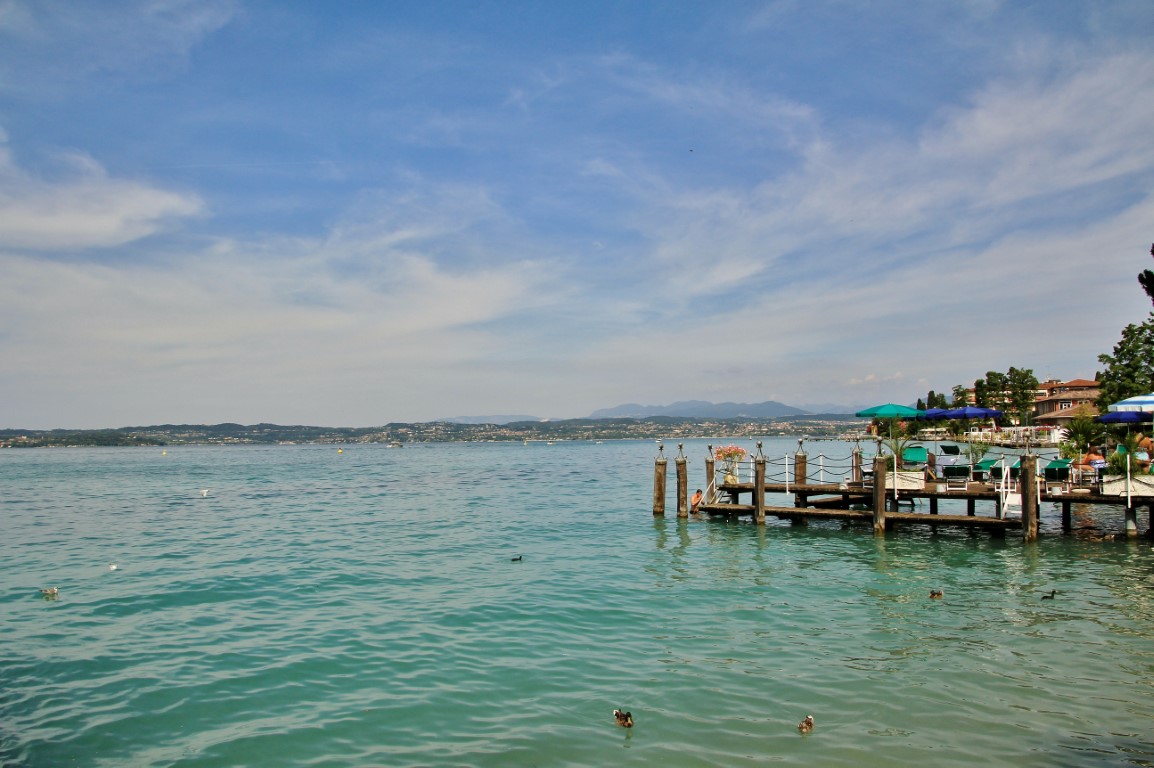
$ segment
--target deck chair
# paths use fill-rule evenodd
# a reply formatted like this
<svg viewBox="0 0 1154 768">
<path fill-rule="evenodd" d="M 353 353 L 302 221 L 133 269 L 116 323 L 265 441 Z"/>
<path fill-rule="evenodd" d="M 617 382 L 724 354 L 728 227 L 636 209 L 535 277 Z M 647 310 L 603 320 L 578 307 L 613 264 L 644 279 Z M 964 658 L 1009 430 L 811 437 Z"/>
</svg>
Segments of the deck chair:
<svg viewBox="0 0 1154 768">
<path fill-rule="evenodd" d="M 973 466 L 973 479 L 977 481 L 985 482 L 990 476 L 992 468 L 1000 462 L 1000 459 L 984 459 Z"/>
<path fill-rule="evenodd" d="M 1054 459 L 1043 470 L 1043 475 L 1045 487 L 1048 493 L 1053 488 L 1060 488 L 1064 490 L 1069 490 L 1071 483 L 1071 469 L 1072 459 Z"/>
<path fill-rule="evenodd" d="M 997 484 L 1016 489 L 1020 475 L 1020 459 L 1007 467 L 999 461 L 990 467 L 990 478 Z"/>
<path fill-rule="evenodd" d="M 924 467 L 928 461 L 928 454 L 927 449 L 923 446 L 912 446 L 904 449 L 902 453 L 902 469 L 919 468 Z"/>
<path fill-rule="evenodd" d="M 971 468 L 967 465 L 946 465 L 942 469 L 946 484 L 946 490 L 967 490 L 971 473 Z"/>
</svg>

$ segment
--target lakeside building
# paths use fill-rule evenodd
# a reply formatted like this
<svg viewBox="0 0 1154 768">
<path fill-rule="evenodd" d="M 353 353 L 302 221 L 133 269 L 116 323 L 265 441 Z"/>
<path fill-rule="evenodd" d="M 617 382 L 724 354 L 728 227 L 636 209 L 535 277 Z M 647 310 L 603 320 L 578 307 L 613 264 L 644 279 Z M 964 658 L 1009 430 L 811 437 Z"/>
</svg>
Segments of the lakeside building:
<svg viewBox="0 0 1154 768">
<path fill-rule="evenodd" d="M 1040 384 L 1035 406 L 1035 423 L 1040 425 L 1067 426 L 1073 418 L 1079 415 L 1097 415 L 1098 411 L 1095 403 L 1100 393 L 1098 382 L 1085 379 L 1076 379 L 1065 381 L 1052 379 Z"/>
</svg>

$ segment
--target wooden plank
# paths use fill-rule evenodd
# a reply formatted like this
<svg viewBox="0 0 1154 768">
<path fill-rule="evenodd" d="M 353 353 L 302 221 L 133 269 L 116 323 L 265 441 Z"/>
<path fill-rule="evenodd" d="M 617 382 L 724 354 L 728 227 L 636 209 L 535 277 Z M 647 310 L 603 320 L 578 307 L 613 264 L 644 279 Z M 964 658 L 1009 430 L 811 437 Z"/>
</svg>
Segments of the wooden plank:
<svg viewBox="0 0 1154 768">
<path fill-rule="evenodd" d="M 1020 527 L 1022 521 L 1015 519 L 1001 519 L 993 517 L 960 515 L 930 515 L 925 513 L 886 511 L 886 523 L 892 523 L 940 525 L 950 527 L 973 527 L 999 529 Z M 783 519 L 798 519 L 803 518 L 814 519 L 872 521 L 873 517 L 872 511 L 783 507 L 764 507 L 765 514 Z M 754 515 L 756 511 L 754 505 L 736 504 L 719 504 L 717 505 L 702 505 L 701 510 L 708 514 L 737 516 Z"/>
</svg>

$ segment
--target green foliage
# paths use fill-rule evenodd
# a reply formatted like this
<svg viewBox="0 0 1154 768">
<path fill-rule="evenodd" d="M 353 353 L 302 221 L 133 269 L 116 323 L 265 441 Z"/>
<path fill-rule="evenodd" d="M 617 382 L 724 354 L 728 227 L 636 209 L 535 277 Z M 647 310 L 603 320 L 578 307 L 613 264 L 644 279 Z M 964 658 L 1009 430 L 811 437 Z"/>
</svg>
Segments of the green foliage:
<svg viewBox="0 0 1154 768">
<path fill-rule="evenodd" d="M 1149 296 L 1154 303 L 1154 270 L 1147 269 L 1138 275 L 1139 282 L 1148 296 Z M 1154 244 L 1152 244 L 1150 254 L 1154 258 Z"/>
<path fill-rule="evenodd" d="M 1097 401 L 1098 409 L 1104 413 L 1110 404 L 1126 398 L 1154 392 L 1154 313 L 1153 311 L 1142 325 L 1128 325 L 1123 331 L 1121 341 L 1113 347 L 1113 355 L 1099 355 L 1098 359 L 1106 368 L 1099 375 L 1100 396 Z"/>
<path fill-rule="evenodd" d="M 1029 423 L 1032 415 L 1039 383 L 1032 369 L 1019 369 L 1011 366 L 1006 376 L 1006 381 L 1008 392 L 1010 414 L 1021 426 Z"/>
<path fill-rule="evenodd" d="M 1102 425 L 1094 421 L 1092 416 L 1087 411 L 1080 411 L 1071 421 L 1066 429 L 1066 439 L 1060 447 L 1063 457 L 1072 458 L 1084 453 L 1089 446 L 1095 442 L 1102 432 Z M 1070 455 L 1064 450 L 1068 445 L 1070 449 Z"/>
<path fill-rule="evenodd" d="M 970 464 L 975 464 L 983 458 L 990 448 L 990 444 L 984 442 L 975 441 L 966 443 L 965 451 Z"/>
<path fill-rule="evenodd" d="M 967 389 L 961 385 L 956 385 L 952 391 L 952 407 L 961 407 L 969 404 L 969 395 Z"/>
<path fill-rule="evenodd" d="M 989 407 L 990 402 L 988 388 L 985 379 L 977 379 L 974 385 L 974 399 L 976 407 Z"/>
<path fill-rule="evenodd" d="M 1134 396 L 1154 392 L 1154 311 L 1142 325 L 1129 324 L 1123 331 L 1121 341 L 1113 347 L 1113 355 L 1099 355 L 1098 360 L 1107 368 L 1098 375 L 1100 394 L 1096 404 L 1103 413 L 1111 403 Z M 1147 269 L 1138 275 L 1139 283 L 1154 303 L 1154 271 Z M 1154 257 L 1154 244 L 1150 254 Z"/>
</svg>

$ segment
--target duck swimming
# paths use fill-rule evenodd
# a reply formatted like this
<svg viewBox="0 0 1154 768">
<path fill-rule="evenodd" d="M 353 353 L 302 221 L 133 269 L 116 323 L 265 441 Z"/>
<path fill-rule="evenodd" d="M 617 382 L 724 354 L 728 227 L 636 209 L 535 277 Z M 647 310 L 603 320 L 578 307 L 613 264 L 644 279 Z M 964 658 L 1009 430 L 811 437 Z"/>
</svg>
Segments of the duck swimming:
<svg viewBox="0 0 1154 768">
<path fill-rule="evenodd" d="M 1050 600 L 1055 599 L 1056 590 L 1052 589 L 1049 594 L 1043 594 L 1041 599 L 1046 600 Z"/>
<path fill-rule="evenodd" d="M 943 590 L 931 590 L 928 596 L 932 599 L 938 599 L 943 598 Z"/>
<path fill-rule="evenodd" d="M 40 590 L 42 594 L 46 600 L 57 600 L 59 590 L 58 587 L 52 586 L 54 587 L 44 588 Z"/>
<path fill-rule="evenodd" d="M 808 715 L 797 726 L 800 733 L 808 733 L 813 731 L 815 726 L 815 722 L 812 715 Z"/>
<path fill-rule="evenodd" d="M 631 712 L 623 712 L 616 708 L 613 712 L 617 725 L 627 728 L 633 727 L 633 720 Z"/>
</svg>

